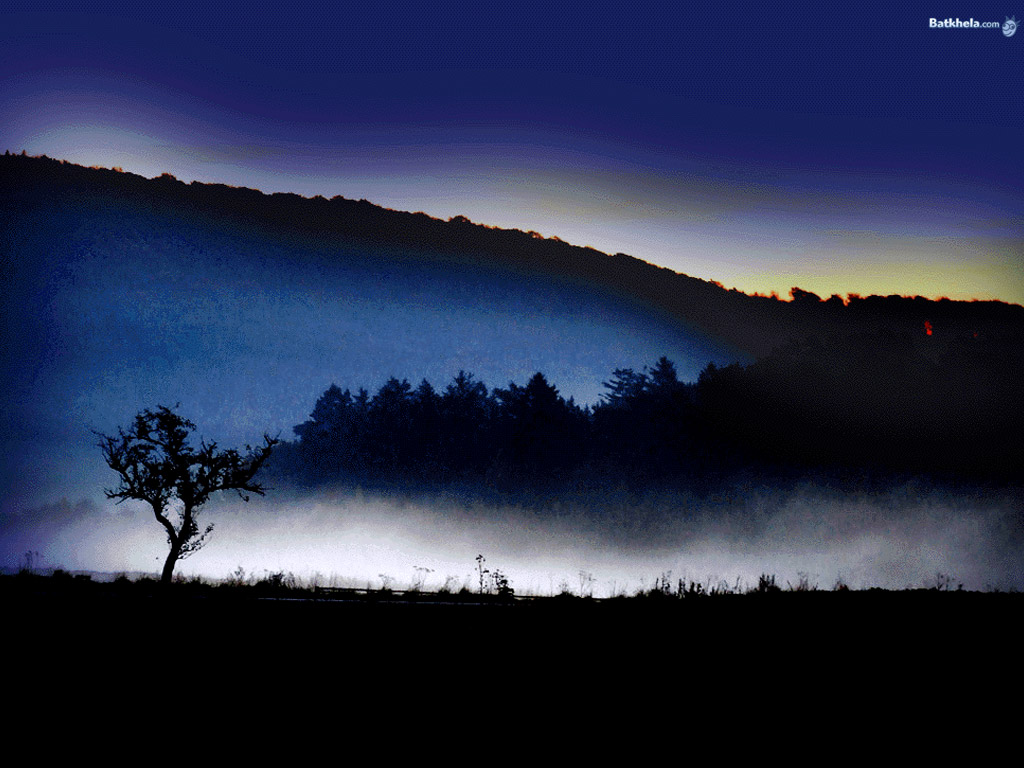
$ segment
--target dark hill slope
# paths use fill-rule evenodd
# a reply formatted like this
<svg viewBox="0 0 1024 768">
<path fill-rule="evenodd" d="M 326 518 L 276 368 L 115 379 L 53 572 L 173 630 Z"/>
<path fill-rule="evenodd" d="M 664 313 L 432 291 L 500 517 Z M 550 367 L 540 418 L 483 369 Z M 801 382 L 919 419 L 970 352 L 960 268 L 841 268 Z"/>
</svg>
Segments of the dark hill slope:
<svg viewBox="0 0 1024 768">
<path fill-rule="evenodd" d="M 796 290 L 793 302 L 749 295 L 653 265 L 621 253 L 613 255 L 516 230 L 495 229 L 458 217 L 446 222 L 423 214 L 391 211 L 362 200 L 306 198 L 291 194 L 267 195 L 255 190 L 202 183 L 185 184 L 167 175 L 154 179 L 103 169 L 89 169 L 49 159 L 14 156 L 0 157 L 0 185 L 11 200 L 31 207 L 43 199 L 69 201 L 126 200 L 187 221 L 212 220 L 220 226 L 242 227 L 255 236 L 304 244 L 342 243 L 388 256 L 413 248 L 464 266 L 500 267 L 522 274 L 555 277 L 662 311 L 676 320 L 753 357 L 761 357 L 783 343 L 813 335 L 834 339 L 857 333 L 898 332 L 921 334 L 927 321 L 935 335 L 949 338 L 978 334 L 1004 338 L 1018 334 L 1024 326 L 1024 308 L 1000 302 L 961 302 L 897 296 L 820 300 L 816 295 Z"/>
<path fill-rule="evenodd" d="M 667 354 L 692 381 L 710 360 L 723 364 L 744 357 L 743 353 L 667 312 L 644 304 L 629 288 L 540 268 L 499 243 L 522 242 L 525 254 L 541 246 L 572 254 L 585 252 L 522 235 L 386 211 L 364 203 L 300 198 L 83 168 L 43 158 L 0 155 L 0 272 L 5 300 L 0 311 L 0 388 L 5 393 L 0 428 L 8 444 L 7 460 L 0 466 L 0 504 L 19 494 L 78 498 L 80 482 L 99 489 L 108 479 L 91 429 L 109 432 L 140 409 L 180 402 L 182 413 L 201 426 L 203 433 L 228 445 L 254 439 L 266 430 L 288 436 L 328 386 L 377 388 L 390 377 L 408 378 L 415 387 L 424 377 L 441 388 L 463 368 L 492 388 L 525 381 L 542 370 L 564 395 L 582 403 L 594 403 L 613 369 L 640 368 Z M 463 242 L 461 231 L 498 239 L 491 251 Z"/>
</svg>

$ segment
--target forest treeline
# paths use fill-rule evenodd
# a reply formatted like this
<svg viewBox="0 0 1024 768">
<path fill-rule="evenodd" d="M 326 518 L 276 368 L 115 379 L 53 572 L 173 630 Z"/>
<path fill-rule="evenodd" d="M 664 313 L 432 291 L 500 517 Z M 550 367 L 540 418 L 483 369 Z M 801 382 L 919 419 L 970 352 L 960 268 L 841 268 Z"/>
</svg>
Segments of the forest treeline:
<svg viewBox="0 0 1024 768">
<path fill-rule="evenodd" d="M 305 483 L 400 488 L 475 487 L 514 496 L 537 493 L 671 486 L 701 489 L 741 470 L 787 474 L 812 470 L 834 473 L 925 474 L 951 480 L 1019 482 L 1024 459 L 1019 376 L 1024 367 L 1021 348 L 971 336 L 939 342 L 923 331 L 919 339 L 908 335 L 850 337 L 837 346 L 814 338 L 782 347 L 751 365 L 707 366 L 696 382 L 680 382 L 674 364 L 664 357 L 643 370 L 614 369 L 599 403 L 585 407 L 561 396 L 556 386 L 538 371 L 526 384 L 492 388 L 463 371 L 441 390 L 424 380 L 417 386 L 393 377 L 371 395 L 367 388 L 353 392 L 331 385 L 315 404 L 308 420 L 295 427 L 296 441 L 283 443 L 275 460 L 275 470 Z"/>
<path fill-rule="evenodd" d="M 491 382 L 493 389 L 466 373 L 436 387 L 393 378 L 376 391 L 329 389 L 273 460 L 276 470 L 306 482 L 393 486 L 475 484 L 489 488 L 645 486 L 651 483 L 695 483 L 749 468 L 786 472 L 809 468 L 931 473 L 1019 482 L 1024 464 L 1020 375 L 1024 368 L 1024 306 L 996 301 L 967 302 L 900 296 L 820 296 L 794 287 L 789 300 L 746 294 L 619 254 L 610 255 L 529 232 L 488 227 L 458 216 L 448 220 L 385 209 L 364 200 L 273 194 L 216 184 L 184 183 L 167 174 L 153 179 L 109 169 L 91 169 L 44 157 L 2 154 L 0 163 L 0 244 L 31 237 L 21 217 L 36 210 L 86 218 L 99 212 L 116 222 L 121 214 L 135 213 L 167 230 L 246 233 L 240 243 L 278 242 L 296 259 L 348 258 L 355 252 L 386 275 L 392 259 L 406 259 L 569 282 L 589 292 L 608 293 L 676 320 L 683 335 L 697 330 L 753 364 L 706 367 L 697 381 L 681 382 L 667 359 L 641 371 L 611 370 L 601 401 L 585 405 L 562 399 L 556 384 L 540 373 L 524 384 Z M 321 253 L 322 244 L 347 247 Z"/>
</svg>

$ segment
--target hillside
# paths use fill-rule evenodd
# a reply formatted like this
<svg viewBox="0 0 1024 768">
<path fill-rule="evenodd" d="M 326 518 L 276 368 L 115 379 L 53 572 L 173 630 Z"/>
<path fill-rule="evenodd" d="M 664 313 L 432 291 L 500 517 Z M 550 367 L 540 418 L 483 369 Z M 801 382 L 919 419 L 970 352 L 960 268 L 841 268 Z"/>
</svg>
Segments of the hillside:
<svg viewBox="0 0 1024 768">
<path fill-rule="evenodd" d="M 0 158 L 0 191 L 9 204 L 30 207 L 57 200 L 69 205 L 128 200 L 188 222 L 215 221 L 218 226 L 242 227 L 256 236 L 307 244 L 341 243 L 386 254 L 398 248 L 438 254 L 461 265 L 497 267 L 521 273 L 561 278 L 653 308 L 752 357 L 761 357 L 784 343 L 814 335 L 825 338 L 877 331 L 924 333 L 926 321 L 935 337 L 949 337 L 980 334 L 1002 338 L 1018 335 L 1024 326 L 1024 307 L 996 301 L 967 302 L 898 296 L 837 297 L 822 300 L 813 294 L 797 290 L 790 301 L 727 290 L 716 283 L 673 272 L 621 253 L 611 255 L 528 232 L 492 228 L 457 216 L 447 222 L 423 214 L 388 210 L 363 200 L 312 198 L 195 182 L 187 185 L 167 175 L 152 179 L 113 170 L 86 168 L 47 158 L 6 155 Z"/>
<path fill-rule="evenodd" d="M 390 485 L 399 478 L 474 477 L 516 485 L 561 473 L 589 485 L 595 467 L 611 483 L 703 476 L 750 465 L 823 468 L 872 466 L 887 471 L 966 473 L 969 477 L 1019 478 L 1024 417 L 1019 396 L 1024 359 L 1024 307 L 998 302 L 961 302 L 910 297 L 821 298 L 794 287 L 792 301 L 748 295 L 618 254 L 610 255 L 525 232 L 384 209 L 365 201 L 302 197 L 81 167 L 46 158 L 0 156 L 0 240 L 7 297 L 1 317 L 6 346 L 2 382 L 8 397 L 2 425 L 18 457 L 3 467 L 5 484 L 27 493 L 103 472 L 89 430 L 107 431 L 143 407 L 181 402 L 189 417 L 226 441 L 251 440 L 265 430 L 289 438 L 322 397 L 356 405 L 304 464 L 335 462 L 318 479 Z M 453 414 L 459 429 L 411 419 L 409 407 L 450 408 L 444 384 L 454 378 L 480 388 L 479 413 Z M 528 379 L 555 409 L 527 434 L 516 424 L 533 409 Z M 642 372 L 663 358 L 673 374 L 657 388 Z M 434 444 L 449 445 L 440 476 Z M 385 441 L 373 424 L 390 424 Z"/>
</svg>

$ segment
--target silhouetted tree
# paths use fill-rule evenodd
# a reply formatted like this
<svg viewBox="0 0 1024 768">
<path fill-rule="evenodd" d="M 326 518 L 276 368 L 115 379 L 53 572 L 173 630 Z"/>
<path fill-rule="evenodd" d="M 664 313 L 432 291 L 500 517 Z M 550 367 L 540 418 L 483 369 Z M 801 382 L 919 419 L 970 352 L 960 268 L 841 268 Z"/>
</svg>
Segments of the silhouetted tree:
<svg viewBox="0 0 1024 768">
<path fill-rule="evenodd" d="M 354 402 L 350 390 L 342 390 L 333 383 L 316 402 L 308 420 L 294 427 L 294 431 L 300 438 L 302 447 L 301 456 L 304 471 L 317 479 L 338 474 L 348 468 L 344 452 L 352 436 L 354 420 Z"/>
<path fill-rule="evenodd" d="M 411 446 L 417 474 L 422 478 L 434 477 L 440 464 L 440 457 L 442 441 L 441 412 L 441 399 L 429 382 L 424 378 L 412 395 L 412 409 L 413 431 Z"/>
<path fill-rule="evenodd" d="M 653 368 L 649 369 L 648 380 L 648 390 L 658 392 L 669 392 L 680 387 L 681 383 L 678 378 L 678 374 L 674 364 L 667 357 L 661 356 Z"/>
<path fill-rule="evenodd" d="M 475 380 L 472 374 L 461 370 L 446 388 L 440 400 L 444 458 L 449 468 L 460 474 L 487 466 L 489 459 L 486 439 L 495 407 L 495 403 L 483 382 Z"/>
<path fill-rule="evenodd" d="M 801 289 L 798 287 L 792 287 L 790 292 L 793 302 L 799 304 L 819 304 L 821 300 L 820 296 L 812 292 Z"/>
<path fill-rule="evenodd" d="M 413 429 L 412 418 L 413 395 L 409 381 L 391 377 L 380 389 L 370 402 L 369 409 L 370 420 L 369 429 L 372 436 L 373 460 L 374 469 L 378 472 L 390 473 L 401 467 L 406 466 L 410 458 Z"/>
<path fill-rule="evenodd" d="M 167 407 L 159 406 L 155 411 L 145 410 L 138 414 L 127 431 L 119 427 L 116 437 L 97 433 L 101 440 L 99 445 L 108 466 L 120 475 L 118 488 L 104 490 L 107 498 L 122 501 L 132 499 L 148 502 L 167 535 L 169 549 L 160 580 L 169 584 L 177 561 L 199 551 L 213 527 L 211 523 L 201 533 L 197 521 L 200 509 L 216 491 L 235 490 L 247 502 L 251 493 L 263 495 L 265 489 L 253 479 L 268 458 L 277 440 L 264 435 L 265 445 L 256 449 L 246 446 L 247 452 L 244 456 L 234 449 L 220 450 L 215 442 L 202 441 L 198 450 L 189 444 L 189 435 L 197 426 Z"/>
<path fill-rule="evenodd" d="M 680 381 L 674 364 L 663 355 L 654 366 L 638 373 L 630 369 L 616 369 L 611 380 L 603 383 L 608 392 L 601 394 L 601 402 L 593 411 L 595 451 L 605 466 L 605 472 L 621 472 L 636 482 L 678 474 L 686 468 L 692 449 L 694 387 Z"/>
<path fill-rule="evenodd" d="M 614 408 L 629 407 L 635 400 L 641 396 L 648 384 L 646 373 L 637 373 L 630 369 L 614 369 L 612 381 L 602 383 L 609 391 L 601 395 L 603 405 Z"/>
<path fill-rule="evenodd" d="M 369 460 L 364 451 L 372 441 L 369 432 L 370 410 L 370 398 L 366 388 L 360 388 L 354 397 L 348 389 L 343 391 L 333 383 L 317 401 L 309 419 L 293 428 L 301 441 L 300 459 L 303 465 L 303 473 L 315 480 L 319 480 L 361 473 Z"/>
<path fill-rule="evenodd" d="M 495 395 L 501 401 L 500 418 L 504 427 L 505 462 L 520 471 L 525 471 L 541 478 L 553 479 L 555 473 L 562 471 L 576 463 L 584 446 L 586 436 L 587 414 L 572 401 L 566 402 L 541 372 L 537 372 L 523 388 L 511 382 L 507 390 L 495 390 Z"/>
</svg>

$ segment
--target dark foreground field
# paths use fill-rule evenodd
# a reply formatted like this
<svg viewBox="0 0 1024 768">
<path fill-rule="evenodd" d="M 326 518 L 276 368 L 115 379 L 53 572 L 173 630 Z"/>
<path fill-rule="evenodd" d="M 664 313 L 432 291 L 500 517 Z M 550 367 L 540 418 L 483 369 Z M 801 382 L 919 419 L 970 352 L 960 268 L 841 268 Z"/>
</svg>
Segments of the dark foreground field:
<svg viewBox="0 0 1024 768">
<path fill-rule="evenodd" d="M 10 657 L 64 664 L 77 659 L 109 670 L 138 664 L 214 670 L 232 668 L 279 672 L 285 669 L 375 671 L 382 676 L 491 674 L 544 669 L 597 675 L 628 668 L 677 675 L 747 672 L 781 677 L 819 673 L 843 677 L 857 669 L 927 676 L 1015 674 L 1019 666 L 1019 620 L 1024 611 L 1024 594 L 927 589 L 902 591 L 866 590 L 755 591 L 720 595 L 681 595 L 666 592 L 600 600 L 567 596 L 506 600 L 494 595 L 460 594 L 315 593 L 311 590 L 248 586 L 234 589 L 196 583 L 112 582 L 24 574 L 0 577 L 0 597 Z"/>
<path fill-rule="evenodd" d="M 87 716 L 115 724 L 179 713 L 189 724 L 249 745 L 282 733 L 323 739 L 371 740 L 379 750 L 428 743 L 448 751 L 453 732 L 493 746 L 496 738 L 533 746 L 536 733 L 557 734 L 566 750 L 581 741 L 598 751 L 616 737 L 641 750 L 652 736 L 713 740 L 719 750 L 765 749 L 765 736 L 806 738 L 807 731 L 841 734 L 846 742 L 853 722 L 888 731 L 927 719 L 933 739 L 937 722 L 962 724 L 964 715 L 987 729 L 1016 710 L 999 702 L 1016 695 L 1022 681 L 1017 624 L 1024 602 L 1022 594 L 947 592 L 794 592 L 690 598 L 637 598 L 600 601 L 555 598 L 510 603 L 311 600 L 196 590 L 124 590 L 108 584 L 95 589 L 38 590 L 4 576 L 0 600 L 9 696 L 21 702 L 19 713 L 46 713 L 64 723 Z"/>
<path fill-rule="evenodd" d="M 848 739 L 852 722 L 888 731 L 929 720 L 929 738 L 941 739 L 934 726 L 978 721 L 989 728 L 1015 711 L 1004 695 L 1015 697 L 1021 681 L 1018 622 L 1024 603 L 1022 594 L 945 591 L 791 591 L 694 597 L 650 596 L 597 601 L 570 597 L 502 602 L 471 595 L 462 600 L 332 599 L 185 584 L 96 583 L 66 578 L 0 576 L 0 616 L 9 696 L 22 703 L 18 711 L 34 722 L 40 712 L 63 723 L 86 716 L 114 723 L 178 712 L 190 723 L 247 744 L 283 732 L 351 740 L 369 738 L 381 749 L 433 739 L 447 751 L 453 731 L 493 745 L 495 738 L 533 744 L 532 733 L 556 733 L 566 746 L 583 740 L 591 750 L 623 737 L 639 750 L 653 737 L 713 739 L 718 750 L 764 749 L 771 740 L 795 734 L 799 743 L 819 727 Z"/>
</svg>

